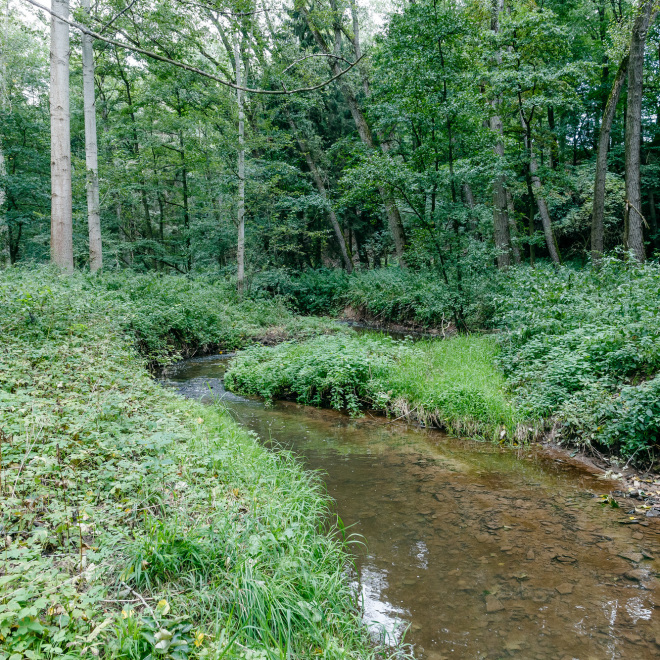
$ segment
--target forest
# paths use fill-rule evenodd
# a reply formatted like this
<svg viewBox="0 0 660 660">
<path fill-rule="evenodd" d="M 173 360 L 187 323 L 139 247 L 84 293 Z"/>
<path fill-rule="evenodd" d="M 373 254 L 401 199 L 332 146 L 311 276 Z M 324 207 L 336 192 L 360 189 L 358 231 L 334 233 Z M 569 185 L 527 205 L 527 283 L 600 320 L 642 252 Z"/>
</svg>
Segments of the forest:
<svg viewBox="0 0 660 660">
<path fill-rule="evenodd" d="M 0 660 L 68 658 L 290 660 L 433 660 L 437 658 L 656 657 L 658 522 L 660 518 L 660 198 L 660 7 L 656 0 L 410 0 L 3 0 L 0 30 L 0 554 Z M 375 515 L 391 547 L 370 527 Z M 616 624 L 611 603 L 626 603 Z"/>
</svg>

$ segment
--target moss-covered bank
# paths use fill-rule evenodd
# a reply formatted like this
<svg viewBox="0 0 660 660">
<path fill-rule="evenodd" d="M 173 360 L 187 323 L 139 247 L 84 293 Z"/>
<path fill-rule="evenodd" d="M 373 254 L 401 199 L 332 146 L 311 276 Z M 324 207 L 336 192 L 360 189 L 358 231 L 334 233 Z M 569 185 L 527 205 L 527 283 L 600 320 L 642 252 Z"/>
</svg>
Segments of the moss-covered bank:
<svg viewBox="0 0 660 660">
<path fill-rule="evenodd" d="M 117 277 L 97 280 L 79 275 L 63 277 L 46 270 L 14 271 L 0 273 L 0 426 L 2 433 L 0 517 L 3 559 L 0 570 L 0 658 L 72 658 L 90 654 L 110 658 L 185 657 L 234 658 L 376 658 L 348 581 L 349 554 L 328 525 L 330 504 L 317 479 L 286 454 L 272 455 L 218 409 L 200 406 L 161 389 L 150 378 L 134 341 L 164 354 L 200 335 L 200 319 L 187 311 L 203 302 L 190 291 L 204 285 L 177 282 L 180 296 L 167 282 L 122 276 L 122 288 L 115 288 Z M 238 310 L 234 315 L 235 345 L 243 340 L 239 326 L 255 328 Z M 267 311 L 281 321 L 293 322 L 293 317 L 272 305 Z M 206 325 L 208 342 L 217 345 L 227 340 Z M 215 306 L 219 329 L 228 327 L 217 311 L 222 301 L 208 300 Z M 123 284 L 131 284 L 141 295 L 127 295 Z M 197 292 L 212 295 L 212 287 Z"/>
</svg>

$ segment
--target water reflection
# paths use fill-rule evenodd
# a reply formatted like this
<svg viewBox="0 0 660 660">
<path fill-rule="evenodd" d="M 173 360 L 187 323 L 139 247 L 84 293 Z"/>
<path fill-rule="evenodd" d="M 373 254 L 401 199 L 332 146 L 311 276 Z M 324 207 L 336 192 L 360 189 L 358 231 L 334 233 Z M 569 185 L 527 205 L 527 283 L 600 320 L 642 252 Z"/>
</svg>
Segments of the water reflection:
<svg viewBox="0 0 660 660">
<path fill-rule="evenodd" d="M 625 658 L 641 660 L 660 657 L 659 592 L 656 576 L 660 557 L 660 524 L 655 520 L 632 522 L 622 510 L 603 508 L 594 496 L 615 487 L 569 461 L 536 451 L 518 458 L 509 451 L 489 445 L 451 439 L 439 434 L 367 417 L 357 420 L 332 412 L 282 402 L 270 408 L 232 396 L 225 399 L 236 418 L 264 440 L 296 450 L 309 468 L 323 470 L 327 487 L 346 526 L 366 539 L 366 549 L 356 545 L 356 560 L 367 621 L 376 633 L 394 641 L 409 624 L 406 640 L 414 644 L 418 658 L 523 658 L 527 660 Z M 166 376 L 188 396 L 211 398 L 222 395 L 222 360 L 201 360 L 185 363 Z"/>
</svg>

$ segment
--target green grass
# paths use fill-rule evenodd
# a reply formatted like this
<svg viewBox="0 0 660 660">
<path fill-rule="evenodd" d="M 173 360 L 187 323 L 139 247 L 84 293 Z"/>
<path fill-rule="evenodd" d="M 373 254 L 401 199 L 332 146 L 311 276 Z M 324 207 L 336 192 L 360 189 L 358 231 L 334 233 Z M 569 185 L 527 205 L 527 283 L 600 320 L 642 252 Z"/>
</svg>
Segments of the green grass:
<svg viewBox="0 0 660 660">
<path fill-rule="evenodd" d="M 425 423 L 447 429 L 457 434 L 490 436 L 496 438 L 504 431 L 511 435 L 517 432 L 520 420 L 507 396 L 504 377 L 493 365 L 499 349 L 496 339 L 490 336 L 470 335 L 459 335 L 447 340 L 424 341 L 415 344 L 414 350 L 407 352 L 394 365 L 387 377 L 387 386 L 392 392 L 389 405 L 394 414 L 413 415 Z"/>
<path fill-rule="evenodd" d="M 519 420 L 507 398 L 503 378 L 493 364 L 499 347 L 493 338 L 475 335 L 461 336 L 445 341 L 398 342 L 382 335 L 346 335 L 318 338 L 297 344 L 284 344 L 273 348 L 255 347 L 232 359 L 225 381 L 229 388 L 244 394 L 255 394 L 269 399 L 289 397 L 306 404 L 330 406 L 357 414 L 365 407 L 383 410 L 394 416 L 414 419 L 460 434 L 491 438 L 514 436 L 520 432 Z"/>
<path fill-rule="evenodd" d="M 67 278 L 48 271 L 11 270 L 0 273 L 0 425 L 2 430 L 0 500 L 0 658 L 75 658 L 99 654 L 106 658 L 242 658 L 246 660 L 320 657 L 330 659 L 387 657 L 372 646 L 349 581 L 350 561 L 346 546 L 331 524 L 331 505 L 317 476 L 306 472 L 288 453 L 271 454 L 220 410 L 185 400 L 157 385 L 149 376 L 128 321 L 140 321 L 140 306 L 107 287 L 107 280 L 75 275 Z M 170 336 L 170 327 L 162 323 L 161 335 Z"/>
</svg>

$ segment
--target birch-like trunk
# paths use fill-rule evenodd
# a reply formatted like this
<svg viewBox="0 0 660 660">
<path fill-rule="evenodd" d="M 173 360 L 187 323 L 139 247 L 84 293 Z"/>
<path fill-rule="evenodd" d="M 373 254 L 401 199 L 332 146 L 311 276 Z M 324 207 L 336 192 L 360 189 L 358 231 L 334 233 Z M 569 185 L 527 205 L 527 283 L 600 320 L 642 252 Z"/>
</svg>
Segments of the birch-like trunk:
<svg viewBox="0 0 660 660">
<path fill-rule="evenodd" d="M 654 0 L 644 0 L 639 8 L 633 25 L 628 66 L 628 99 L 626 113 L 625 152 L 625 176 L 626 198 L 624 225 L 624 247 L 630 250 L 639 262 L 645 262 L 645 254 L 641 207 L 640 141 L 641 137 L 641 121 L 643 86 L 644 53 L 646 40 L 650 24 L 655 17 Z"/>
<path fill-rule="evenodd" d="M 245 268 L 245 224 L 244 220 L 245 208 L 245 158 L 243 93 L 241 89 L 237 89 L 238 121 L 238 180 L 237 223 L 238 227 L 237 238 L 237 276 L 238 282 L 237 286 L 239 295 L 243 294 L 244 288 Z M 236 85 L 242 86 L 240 49 L 239 42 L 239 36 L 234 42 L 234 52 Z"/>
<path fill-rule="evenodd" d="M 100 214 L 98 162 L 94 66 L 93 38 L 89 35 L 82 33 L 83 94 L 84 100 L 85 143 L 86 167 L 86 184 L 88 219 L 89 249 L 90 269 L 93 274 L 102 268 L 102 245 L 100 219 Z M 90 10 L 90 0 L 82 0 L 82 7 L 89 16 Z"/>
<path fill-rule="evenodd" d="M 0 112 L 4 112 L 4 110 L 7 106 L 7 67 L 6 60 L 9 43 L 9 0 L 7 0 L 4 13 L 3 22 L 3 41 L 0 47 Z M 6 217 L 6 212 L 4 207 L 6 199 L 5 189 L 0 186 L 0 265 L 10 260 L 8 228 Z M 5 159 L 1 139 L 0 141 L 0 177 L 6 176 L 6 170 Z"/>
<path fill-rule="evenodd" d="M 594 188 L 594 194 L 592 216 L 591 241 L 591 255 L 594 263 L 598 263 L 602 257 L 604 246 L 604 216 L 607 163 L 611 130 L 621 92 L 627 75 L 628 63 L 628 54 L 623 59 L 618 70 L 603 113 L 601 123 L 597 155 Z"/>
<path fill-rule="evenodd" d="M 4 188 L 0 186 L 0 265 L 2 265 L 10 259 L 9 254 L 9 243 L 8 230 L 4 206 L 6 197 Z M 1 140 L 0 142 L 0 177 L 4 177 L 6 174 L 5 160 Z"/>
<path fill-rule="evenodd" d="M 73 272 L 72 207 L 70 124 L 69 95 L 69 57 L 70 53 L 69 34 L 69 24 L 51 15 L 50 82 L 51 152 L 51 259 L 54 264 L 69 272 Z M 69 19 L 69 0 L 52 0 L 52 10 L 54 14 Z"/>
</svg>

